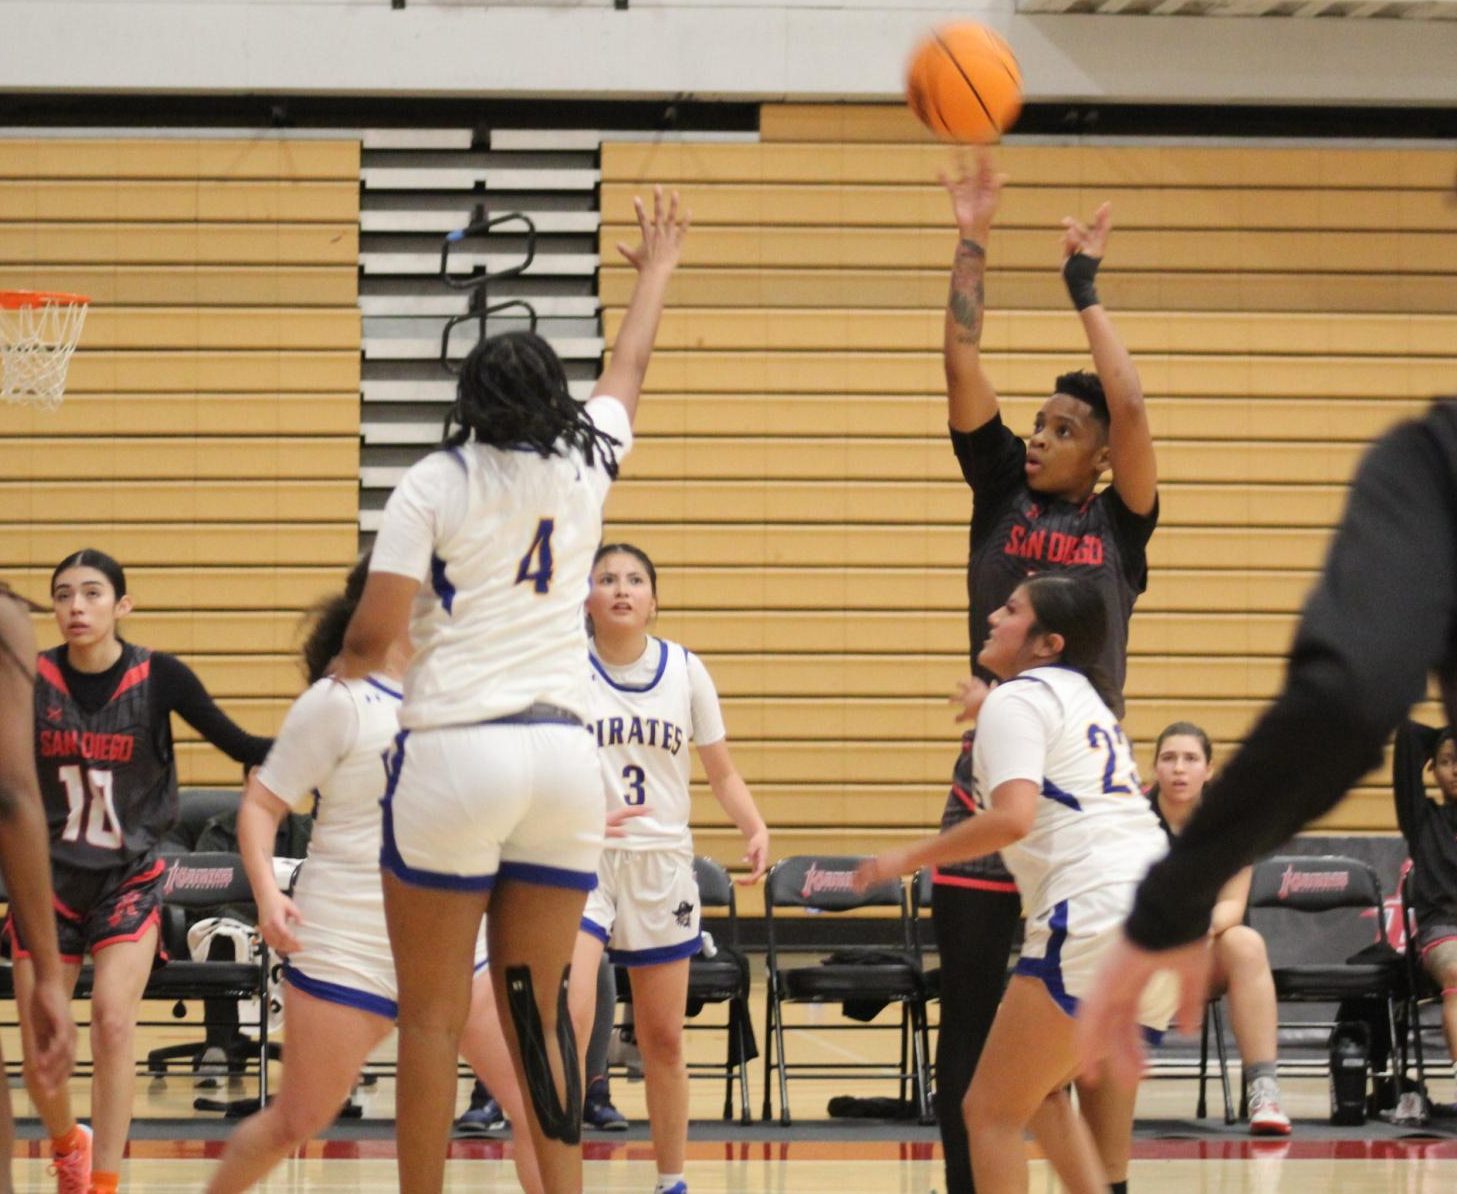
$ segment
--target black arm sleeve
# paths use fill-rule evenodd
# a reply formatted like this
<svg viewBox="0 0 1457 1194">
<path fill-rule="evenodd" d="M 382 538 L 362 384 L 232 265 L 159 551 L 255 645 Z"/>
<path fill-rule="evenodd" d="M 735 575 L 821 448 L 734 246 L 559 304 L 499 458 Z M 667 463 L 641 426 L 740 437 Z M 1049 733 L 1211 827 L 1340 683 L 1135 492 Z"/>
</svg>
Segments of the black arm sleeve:
<svg viewBox="0 0 1457 1194">
<path fill-rule="evenodd" d="M 1428 672 L 1454 660 L 1451 636 L 1457 623 L 1457 553 L 1445 547 L 1457 543 L 1457 418 L 1440 404 L 1425 419 L 1399 426 L 1380 439 L 1359 467 L 1321 578 L 1305 606 L 1283 691 L 1222 771 L 1165 859 L 1149 870 L 1125 929 L 1133 943 L 1154 951 L 1194 941 L 1206 930 L 1219 889 L 1232 876 L 1338 802 L 1359 778 L 1380 763 L 1383 743 L 1425 692 Z"/>
<path fill-rule="evenodd" d="M 175 712 L 214 746 L 246 768 L 261 764 L 267 755 L 273 739 L 248 734 L 220 710 L 193 671 L 174 656 L 159 652 L 152 652 L 152 672 L 156 704 L 153 712 L 160 718 Z"/>
<path fill-rule="evenodd" d="M 1426 820 L 1422 806 L 1427 804 L 1422 774 L 1440 731 L 1409 720 L 1397 731 L 1393 764 L 1393 794 L 1398 824 L 1411 852 L 1415 850 L 1418 837 Z"/>
</svg>

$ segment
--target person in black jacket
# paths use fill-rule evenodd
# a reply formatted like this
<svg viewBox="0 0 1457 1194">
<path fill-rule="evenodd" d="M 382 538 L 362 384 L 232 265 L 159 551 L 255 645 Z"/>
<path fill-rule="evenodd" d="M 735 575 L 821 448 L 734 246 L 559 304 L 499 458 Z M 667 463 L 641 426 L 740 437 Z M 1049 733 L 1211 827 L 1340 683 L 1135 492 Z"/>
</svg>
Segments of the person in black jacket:
<svg viewBox="0 0 1457 1194">
<path fill-rule="evenodd" d="M 1219 890 L 1233 875 L 1336 804 L 1357 781 L 1381 762 L 1383 745 L 1425 693 L 1430 674 L 1438 676 L 1450 720 L 1457 709 L 1457 400 L 1437 400 L 1421 418 L 1400 423 L 1380 437 L 1359 466 L 1320 578 L 1303 609 L 1282 691 L 1214 782 L 1167 857 L 1152 868 L 1140 888 L 1121 943 L 1112 949 L 1080 1014 L 1084 1065 L 1090 1072 L 1107 1068 L 1120 1086 L 1137 1082 L 1144 1049 L 1133 1018 L 1140 992 L 1159 970 L 1173 970 L 1181 982 L 1180 1026 L 1197 1032 L 1207 991 L 1209 956 L 1203 942 Z"/>
</svg>

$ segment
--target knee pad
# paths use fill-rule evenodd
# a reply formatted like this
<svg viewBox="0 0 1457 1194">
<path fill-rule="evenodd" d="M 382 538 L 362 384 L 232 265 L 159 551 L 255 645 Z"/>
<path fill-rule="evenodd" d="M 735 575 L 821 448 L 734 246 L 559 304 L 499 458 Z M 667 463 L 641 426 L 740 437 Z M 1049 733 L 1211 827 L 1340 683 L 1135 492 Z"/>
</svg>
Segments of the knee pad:
<svg viewBox="0 0 1457 1194">
<path fill-rule="evenodd" d="M 564 1079 L 565 1108 L 558 1096 L 551 1070 L 548 1048 L 529 967 L 515 966 L 506 969 L 505 978 L 508 1005 L 517 1036 L 530 1097 L 543 1131 L 547 1137 L 572 1145 L 580 1143 L 583 1099 L 577 1047 L 567 997 L 570 965 L 564 970 L 558 993 L 556 1036 Z"/>
</svg>

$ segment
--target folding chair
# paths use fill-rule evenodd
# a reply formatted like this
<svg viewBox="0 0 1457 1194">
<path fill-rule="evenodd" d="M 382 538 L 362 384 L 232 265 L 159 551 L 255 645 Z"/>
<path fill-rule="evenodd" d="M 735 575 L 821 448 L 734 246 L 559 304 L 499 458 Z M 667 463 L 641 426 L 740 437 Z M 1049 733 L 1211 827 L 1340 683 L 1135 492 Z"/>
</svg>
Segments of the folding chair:
<svg viewBox="0 0 1457 1194">
<path fill-rule="evenodd" d="M 749 962 L 739 947 L 736 893 L 728 871 L 714 860 L 700 856 L 694 859 L 694 875 L 698 884 L 701 908 L 726 910 L 726 940 L 714 939 L 715 953 L 710 957 L 700 953 L 690 960 L 687 1016 L 695 1018 L 706 1004 L 728 1004 L 727 1052 L 723 1064 L 691 1063 L 689 1071 L 703 1069 L 722 1071 L 725 1078 L 724 1120 L 733 1118 L 733 1092 L 735 1080 L 739 1085 L 741 1123 L 752 1122 L 747 1081 L 748 1063 L 756 1054 L 749 1005 L 750 979 Z"/>
<path fill-rule="evenodd" d="M 1431 1103 L 1426 1080 L 1424 1032 L 1432 1032 L 1446 1044 L 1441 1021 L 1442 992 L 1420 961 L 1419 926 L 1409 896 L 1409 871 L 1400 884 L 1405 942 L 1404 958 L 1405 964 L 1404 1021 L 1401 1042 L 1400 1072 L 1405 1076 L 1413 1061 L 1417 1072 L 1416 1087 L 1426 1109 Z M 1422 1024 L 1422 1008 L 1436 1005 L 1438 1016 L 1436 1024 Z M 1403 1092 L 1398 1087 L 1397 1098 Z"/>
<path fill-rule="evenodd" d="M 1340 855 L 1280 855 L 1258 862 L 1254 867 L 1248 904 L 1250 924 L 1262 930 L 1270 950 L 1272 974 L 1278 1003 L 1335 1003 L 1350 999 L 1370 999 L 1384 1007 L 1389 1048 L 1387 1077 L 1391 1077 L 1399 1055 L 1396 1036 L 1397 1002 L 1403 980 L 1401 959 L 1385 939 L 1384 897 L 1376 871 L 1363 861 Z M 1278 917 L 1299 916 L 1301 923 L 1295 932 L 1281 932 Z M 1334 1021 L 1305 1021 L 1299 1027 L 1335 1027 Z"/>
<path fill-rule="evenodd" d="M 899 879 L 882 883 L 860 895 L 853 891 L 849 880 L 862 858 L 842 856 L 797 856 L 784 859 L 771 870 L 765 882 L 765 913 L 767 977 L 763 1120 L 772 1117 L 772 1087 L 777 1079 L 782 1126 L 792 1123 L 788 1095 L 788 1071 L 793 1069 L 805 1078 L 828 1079 L 857 1069 L 897 1078 L 902 1102 L 910 1088 L 920 1117 L 930 1116 L 925 1049 L 925 989 L 914 942 L 905 890 Z M 791 1002 L 859 1004 L 856 1013 L 865 1023 L 830 1026 L 836 1030 L 886 1029 L 868 1022 L 883 1005 L 900 1004 L 898 1063 L 856 1062 L 789 1063 L 786 1058 L 783 1006 Z M 786 967 L 780 964 L 782 919 L 775 916 L 775 908 L 794 908 L 835 914 L 871 908 L 895 908 L 896 917 L 883 945 L 873 948 L 867 941 L 856 950 L 825 954 L 831 943 L 825 940 L 825 918 L 811 916 L 795 923 L 809 940 L 793 944 L 796 953 L 803 949 L 822 955 L 815 964 Z M 867 931 L 873 935 L 875 922 L 867 921 Z"/>
</svg>

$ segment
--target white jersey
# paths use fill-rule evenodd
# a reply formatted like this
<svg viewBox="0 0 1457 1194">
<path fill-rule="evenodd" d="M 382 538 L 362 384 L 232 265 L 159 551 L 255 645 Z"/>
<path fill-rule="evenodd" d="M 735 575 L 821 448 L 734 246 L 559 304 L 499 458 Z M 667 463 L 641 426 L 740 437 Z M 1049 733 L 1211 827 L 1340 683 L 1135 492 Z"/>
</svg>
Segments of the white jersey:
<svg viewBox="0 0 1457 1194">
<path fill-rule="evenodd" d="M 1144 797 L 1128 741 L 1116 719 L 1083 675 L 1068 668 L 1055 666 L 1032 669 L 994 688 L 978 715 L 973 755 L 973 797 L 980 808 L 990 807 L 990 794 L 1005 781 L 1024 778 L 1037 784 L 1041 793 L 1032 829 L 1025 838 L 1002 850 L 1002 857 L 1016 881 L 1029 919 L 1068 899 L 1109 885 L 1137 883 L 1167 848 L 1167 841 Z"/>
<path fill-rule="evenodd" d="M 390 679 L 374 677 L 349 680 L 320 679 L 294 702 L 259 773 L 260 781 L 298 813 L 314 809 L 316 820 L 309 848 L 309 862 L 300 875 L 300 896 L 308 889 L 325 895 L 359 886 L 362 877 L 377 892 L 381 835 L 380 800 L 387 786 L 386 757 L 399 730 L 400 693 Z"/>
<path fill-rule="evenodd" d="M 536 703 L 548 703 L 586 717 L 586 686 L 580 662 L 587 647 L 583 607 L 588 591 L 592 558 L 601 537 L 601 510 L 611 481 L 600 449 L 589 467 L 579 451 L 544 458 L 532 449 L 504 449 L 473 443 L 433 453 L 410 468 L 388 502 L 371 558 L 371 570 L 408 576 L 422 582 L 412 613 L 411 632 L 415 653 L 405 680 L 401 724 L 411 729 L 469 725 L 516 713 Z M 604 395 L 586 403 L 596 426 L 622 443 L 616 456 L 625 456 L 632 442 L 631 423 L 621 402 Z"/>
<path fill-rule="evenodd" d="M 622 806 L 645 806 L 650 812 L 622 823 L 627 837 L 608 839 L 608 849 L 690 848 L 690 743 L 703 747 L 722 741 L 726 736 L 719 700 L 710 675 L 698 657 L 679 644 L 649 636 L 644 654 L 634 663 L 620 667 L 606 664 L 593 652 L 589 653 L 590 697 L 589 727 L 598 744 L 609 811 Z"/>
</svg>

